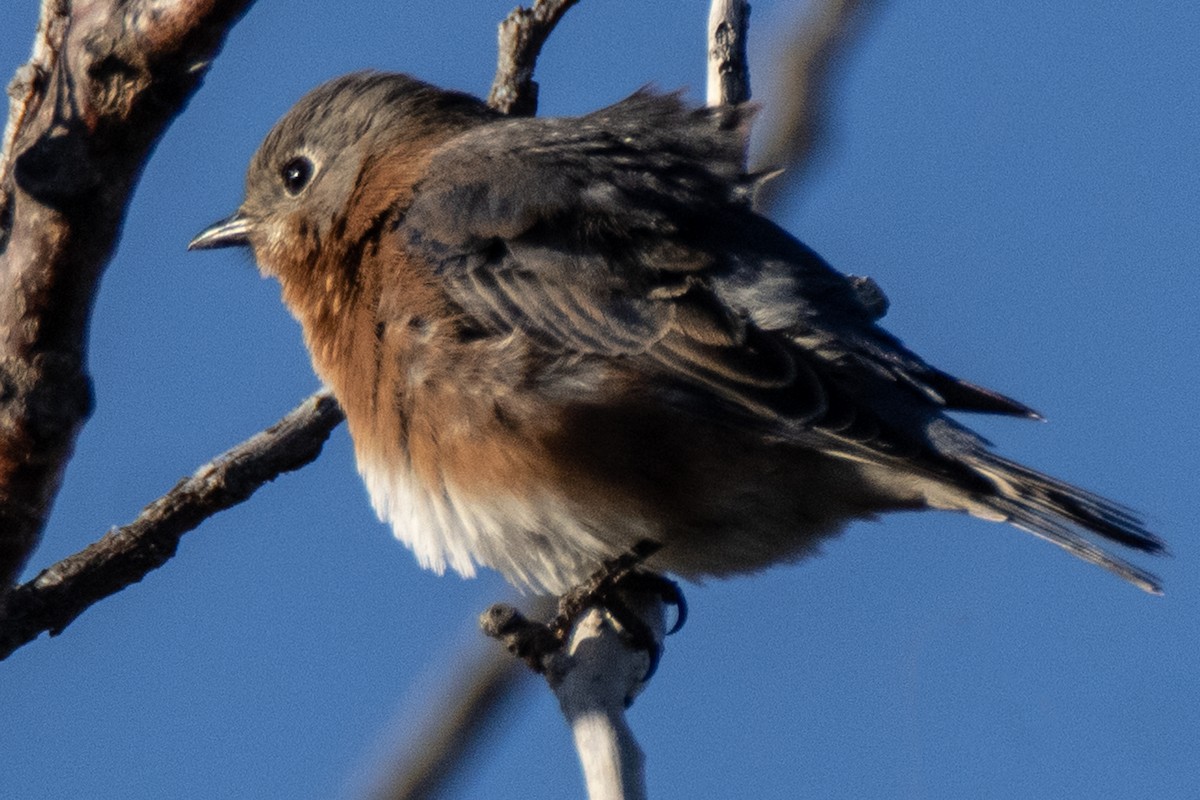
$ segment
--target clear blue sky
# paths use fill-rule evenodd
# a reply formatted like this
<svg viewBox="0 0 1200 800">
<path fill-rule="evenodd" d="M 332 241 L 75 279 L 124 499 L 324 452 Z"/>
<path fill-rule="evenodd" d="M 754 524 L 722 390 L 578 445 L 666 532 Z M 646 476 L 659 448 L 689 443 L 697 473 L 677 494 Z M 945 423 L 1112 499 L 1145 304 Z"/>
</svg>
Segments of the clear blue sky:
<svg viewBox="0 0 1200 800">
<path fill-rule="evenodd" d="M 669 644 L 660 672 L 632 712 L 655 798 L 1194 798 L 1200 790 L 1197 499 L 1200 205 L 1200 6 L 1194 3 L 893 1 L 844 69 L 835 110 L 835 137 L 814 178 L 778 217 L 843 271 L 873 275 L 892 299 L 887 325 L 937 365 L 1015 396 L 1047 414 L 1049 424 L 974 420 L 1008 454 L 1143 509 L 1175 554 L 1150 564 L 1166 579 L 1167 597 L 1153 599 L 1017 530 L 950 515 L 899 516 L 854 528 L 819 559 L 752 578 L 688 588 L 693 619 Z M 186 538 L 176 559 L 138 585 L 90 610 L 57 640 L 39 639 L 0 666 L 0 797 L 122 798 L 356 798 L 438 681 L 476 640 L 475 615 L 508 592 L 494 575 L 471 581 L 425 574 L 370 513 L 342 428 L 316 465 L 280 480 Z M 75 551 L 136 512 L 208 458 L 273 421 L 317 386 L 295 324 L 244 256 L 184 253 L 188 238 L 238 204 L 245 162 L 273 121 L 308 88 L 336 74 L 367 66 L 406 71 L 448 86 L 486 93 L 493 70 L 495 26 L 514 0 L 428 3 L 259 1 L 233 34 L 202 90 L 172 127 L 147 168 L 95 311 L 90 360 L 99 406 L 82 436 L 35 567 Z M 703 4 L 582 1 L 551 40 L 540 67 L 543 114 L 578 114 L 650 83 L 703 95 Z M 581 779 L 566 729 L 547 691 L 526 693 L 503 738 L 459 785 L 460 797 L 556 798 L 581 796 Z M 772 52 L 804 5 L 757 0 L 751 25 L 755 91 L 770 113 Z M 29 52 L 36 2 L 5 4 L 0 70 L 7 77 Z"/>
</svg>

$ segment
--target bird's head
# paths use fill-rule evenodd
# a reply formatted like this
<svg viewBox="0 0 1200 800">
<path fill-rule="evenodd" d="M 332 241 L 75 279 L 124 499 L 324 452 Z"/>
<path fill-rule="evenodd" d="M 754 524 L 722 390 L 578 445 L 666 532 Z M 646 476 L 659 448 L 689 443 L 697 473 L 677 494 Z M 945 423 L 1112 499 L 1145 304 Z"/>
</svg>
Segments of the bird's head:
<svg viewBox="0 0 1200 800">
<path fill-rule="evenodd" d="M 190 242 L 189 250 L 240 246 L 251 247 L 261 272 L 287 282 L 303 280 L 333 261 L 343 268 L 348 254 L 361 253 L 362 238 L 378 228 L 389 210 L 402 211 L 429 157 L 438 146 L 465 129 L 495 117 L 480 100 L 467 95 L 446 91 L 398 73 L 359 72 L 333 79 L 307 94 L 277 122 L 253 157 L 246 176 L 244 200 L 235 213 L 205 229 Z"/>
</svg>

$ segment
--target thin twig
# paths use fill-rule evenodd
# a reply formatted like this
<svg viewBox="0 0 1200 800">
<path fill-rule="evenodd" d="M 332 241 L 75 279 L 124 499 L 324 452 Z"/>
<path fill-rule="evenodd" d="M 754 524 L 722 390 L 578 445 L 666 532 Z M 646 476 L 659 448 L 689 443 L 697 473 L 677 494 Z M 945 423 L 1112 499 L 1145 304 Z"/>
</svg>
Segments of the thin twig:
<svg viewBox="0 0 1200 800">
<path fill-rule="evenodd" d="M 706 101 L 708 106 L 735 105 L 748 101 L 751 96 L 747 46 L 750 5 L 746 0 L 712 0 L 708 22 L 708 67 Z"/>
<path fill-rule="evenodd" d="M 673 631 L 682 624 L 685 612 L 682 597 L 674 583 L 637 571 L 639 564 L 658 547 L 646 540 L 621 557 L 608 562 L 588 581 L 560 598 L 558 614 L 547 624 L 531 620 L 508 604 L 495 604 L 480 617 L 481 628 L 547 680 L 573 733 L 590 800 L 644 800 L 645 796 L 644 757 L 624 714 L 656 670 L 666 634 L 666 602 L 675 603 L 680 615 Z"/>
<path fill-rule="evenodd" d="M 56 636 L 92 604 L 138 581 L 173 557 L 181 537 L 212 515 L 246 500 L 262 485 L 285 472 L 296 470 L 316 458 L 331 431 L 344 417 L 331 394 L 322 391 L 309 398 L 274 425 L 215 458 L 151 504 L 130 524 L 114 529 L 83 550 L 59 562 L 0 597 L 0 660 L 46 631 Z"/>
<path fill-rule="evenodd" d="M 536 62 L 542 47 L 561 18 L 579 0 L 537 0 L 530 9 L 518 7 L 498 26 L 498 61 L 497 70 L 488 99 L 488 105 L 506 114 L 517 116 L 531 116 L 536 113 L 538 100 L 538 85 L 533 79 Z"/>
</svg>

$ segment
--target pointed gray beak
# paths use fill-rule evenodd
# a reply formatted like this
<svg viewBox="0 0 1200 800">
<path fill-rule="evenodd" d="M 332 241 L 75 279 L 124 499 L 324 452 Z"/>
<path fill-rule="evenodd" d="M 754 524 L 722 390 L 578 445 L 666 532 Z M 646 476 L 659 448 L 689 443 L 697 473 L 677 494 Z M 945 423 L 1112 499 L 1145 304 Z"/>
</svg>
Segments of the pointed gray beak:
<svg viewBox="0 0 1200 800">
<path fill-rule="evenodd" d="M 191 240 L 187 247 L 189 251 L 195 250 L 210 249 L 238 246 L 249 246 L 250 242 L 248 237 L 251 227 L 251 222 L 238 211 L 229 217 L 214 224 L 205 229 Z"/>
</svg>

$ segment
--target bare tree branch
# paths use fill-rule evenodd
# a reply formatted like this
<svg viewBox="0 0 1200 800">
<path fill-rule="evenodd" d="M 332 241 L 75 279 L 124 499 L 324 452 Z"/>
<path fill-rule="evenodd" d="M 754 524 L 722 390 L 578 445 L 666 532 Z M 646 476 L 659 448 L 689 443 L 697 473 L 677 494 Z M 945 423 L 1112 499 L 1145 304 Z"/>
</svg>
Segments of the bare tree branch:
<svg viewBox="0 0 1200 800">
<path fill-rule="evenodd" d="M 173 557 L 181 537 L 211 515 L 247 500 L 261 485 L 288 471 L 296 470 L 317 458 L 330 432 L 344 417 L 331 393 L 316 393 L 273 426 L 218 456 L 150 505 L 130 524 L 113 530 L 88 547 L 41 572 L 37 577 L 0 597 L 0 660 L 46 631 L 56 636 L 92 604 L 138 581 Z"/>
<path fill-rule="evenodd" d="M 774 206 L 786 191 L 791 190 L 803 182 L 816 154 L 827 139 L 832 91 L 837 65 L 859 39 L 871 15 L 882 6 L 881 0 L 822 0 L 814 4 L 808 19 L 799 28 L 794 38 L 781 48 L 782 64 L 780 82 L 770 98 L 776 127 L 765 136 L 757 160 L 756 169 L 787 169 L 787 180 L 768 181 L 759 191 L 756 201 L 760 211 Z"/>
<path fill-rule="evenodd" d="M 3 139 L 0 145 L 0 173 L 6 178 L 11 166 L 10 156 L 15 139 L 22 127 L 27 114 L 36 108 L 45 89 L 45 80 L 56 62 L 66 24 L 66 3 L 62 0 L 44 0 L 29 62 L 18 69 L 8 88 L 10 100 L 8 117 Z M 1 198 L 7 203 L 11 198 L 5 193 Z"/>
<path fill-rule="evenodd" d="M 479 622 L 485 634 L 503 643 L 507 650 L 545 678 L 571 728 L 590 800 L 638 800 L 645 799 L 644 756 L 625 717 L 625 711 L 653 674 L 667 633 L 665 603 L 661 589 L 619 586 L 645 557 L 632 551 L 626 557 L 606 565 L 587 585 L 575 588 L 560 601 L 558 613 L 548 625 L 533 621 L 508 604 L 495 604 L 482 614 Z M 674 589 L 680 615 L 676 630 L 684 618 L 682 598 Z"/>
<path fill-rule="evenodd" d="M 708 106 L 733 105 L 748 101 L 751 97 L 747 45 L 750 4 L 745 0 L 712 0 L 708 22 L 708 65 L 706 102 Z"/>
<path fill-rule="evenodd" d="M 537 112 L 538 86 L 533 79 L 534 68 L 542 47 L 561 18 L 579 0 L 537 0 L 529 10 L 519 6 L 500 24 L 498 34 L 498 67 L 488 99 L 488 105 L 504 113 L 519 116 L 532 116 Z"/>
<path fill-rule="evenodd" d="M 644 771 L 644 755 L 625 717 L 625 711 L 648 678 L 651 660 L 646 651 L 632 648 L 606 612 L 593 608 L 576 624 L 568 647 L 548 672 L 551 687 L 570 726 L 583 769 L 589 800 L 644 800 L 647 796 Z M 660 649 L 665 631 L 665 611 L 661 601 L 656 600 L 640 611 L 640 617 L 651 629 Z"/>
<path fill-rule="evenodd" d="M 9 89 L 11 102 L 0 161 L 0 588 L 14 581 L 38 541 L 76 437 L 92 406 L 91 389 L 85 370 L 86 332 L 98 281 L 113 252 L 131 192 L 149 154 L 167 126 L 195 91 L 227 32 L 252 2 L 247 0 L 44 0 L 31 61 L 19 70 Z"/>
</svg>

